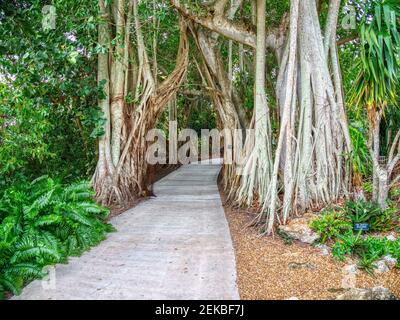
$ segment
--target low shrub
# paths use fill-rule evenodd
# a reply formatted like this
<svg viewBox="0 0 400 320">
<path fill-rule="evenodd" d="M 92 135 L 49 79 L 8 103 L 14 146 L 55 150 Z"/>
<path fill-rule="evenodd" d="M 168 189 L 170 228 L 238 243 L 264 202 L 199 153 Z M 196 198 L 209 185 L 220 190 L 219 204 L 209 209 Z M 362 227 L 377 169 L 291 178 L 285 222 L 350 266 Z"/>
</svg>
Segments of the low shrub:
<svg viewBox="0 0 400 320">
<path fill-rule="evenodd" d="M 386 238 L 381 239 L 379 238 L 368 236 L 364 238 L 360 233 L 356 234 L 350 231 L 345 234 L 338 236 L 338 238 L 332 249 L 332 255 L 342 261 L 349 255 L 358 260 L 360 269 L 364 269 L 368 273 L 372 274 L 375 267 L 374 263 L 383 257 L 390 254 L 397 259 L 398 263 L 397 267 L 400 267 L 400 240 L 395 241 L 391 241 Z"/>
<path fill-rule="evenodd" d="M 362 232 L 356 233 L 353 229 L 353 225 L 357 223 L 368 223 L 371 232 L 383 232 L 393 230 L 395 226 L 395 220 L 397 209 L 395 205 L 390 206 L 387 210 L 383 210 L 375 203 L 363 201 L 348 201 L 340 212 L 336 212 L 325 215 L 315 221 L 311 227 L 321 235 L 321 241 L 326 241 L 326 239 L 336 239 L 332 249 L 333 256 L 343 261 L 347 255 L 357 259 L 359 268 L 365 270 L 368 274 L 373 274 L 376 261 L 389 254 L 396 258 L 400 268 L 400 240 L 395 241 L 391 241 L 386 238 L 382 239 L 370 236 L 362 235 Z M 342 221 L 346 222 L 342 225 L 349 228 L 339 228 L 336 226 L 341 226 Z"/>
<path fill-rule="evenodd" d="M 360 254 L 365 251 L 365 244 L 361 235 L 362 234 L 355 234 L 351 231 L 350 231 L 342 235 L 338 235 L 337 239 L 332 249 L 332 254 L 337 258 L 342 261 L 345 259 L 346 255 L 355 255 Z"/>
<path fill-rule="evenodd" d="M 310 225 L 311 229 L 318 233 L 320 237 L 320 242 L 325 243 L 329 240 L 334 240 L 340 235 L 352 229 L 352 225 L 344 216 L 343 212 L 333 210 L 323 214 L 319 218 L 314 220 Z"/>
<path fill-rule="evenodd" d="M 394 226 L 394 220 L 397 209 L 393 207 L 389 207 L 387 210 L 382 210 L 379 205 L 372 202 L 360 201 L 348 201 L 345 206 L 346 217 L 354 223 L 368 223 L 370 226 L 370 231 L 381 232 L 392 230 Z"/>
<path fill-rule="evenodd" d="M 44 266 L 67 262 L 67 256 L 76 256 L 103 240 L 108 232 L 112 231 L 112 227 L 104 221 L 109 211 L 96 204 L 93 199 L 94 194 L 88 182 L 80 182 L 66 186 L 47 177 L 42 177 L 29 184 L 18 184 L 6 190 L 0 200 L 0 299 L 8 292 L 18 295 L 25 284 L 30 281 L 44 276 L 42 270 Z"/>
</svg>

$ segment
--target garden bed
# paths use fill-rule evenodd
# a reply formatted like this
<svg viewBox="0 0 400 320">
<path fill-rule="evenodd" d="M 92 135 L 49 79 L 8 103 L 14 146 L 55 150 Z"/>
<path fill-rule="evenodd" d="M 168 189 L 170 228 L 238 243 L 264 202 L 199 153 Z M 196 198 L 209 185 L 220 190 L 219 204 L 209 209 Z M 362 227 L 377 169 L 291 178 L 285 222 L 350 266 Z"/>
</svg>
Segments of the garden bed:
<svg viewBox="0 0 400 320">
<path fill-rule="evenodd" d="M 295 241 L 291 245 L 287 245 L 281 237 L 260 237 L 259 231 L 247 225 L 255 218 L 255 213 L 245 209 L 239 210 L 224 205 L 226 215 L 230 228 L 235 251 L 237 267 L 237 281 L 241 299 L 255 299 L 259 300 L 268 299 L 308 299 L 312 300 L 335 299 L 348 290 L 344 272 L 344 268 L 354 261 L 349 260 L 342 262 L 329 255 L 322 255 L 319 249 L 310 245 Z M 353 285 L 358 288 L 370 288 L 381 286 L 388 288 L 395 293 L 399 293 L 399 286 L 400 272 L 394 269 L 387 273 L 373 276 L 361 271 L 357 272 Z M 225 204 L 225 195 L 221 192 L 222 200 Z"/>
</svg>

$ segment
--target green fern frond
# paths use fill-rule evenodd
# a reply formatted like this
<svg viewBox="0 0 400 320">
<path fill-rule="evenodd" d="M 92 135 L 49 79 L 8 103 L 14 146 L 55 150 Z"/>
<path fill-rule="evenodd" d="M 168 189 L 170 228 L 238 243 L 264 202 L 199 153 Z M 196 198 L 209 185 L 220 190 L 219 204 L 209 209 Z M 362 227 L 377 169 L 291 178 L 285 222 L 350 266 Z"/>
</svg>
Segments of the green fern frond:
<svg viewBox="0 0 400 320">
<path fill-rule="evenodd" d="M 4 274 L 6 275 L 4 276 L 19 276 L 23 278 L 24 279 L 39 279 L 46 275 L 45 274 L 40 267 L 31 263 L 20 263 L 11 266 L 6 269 Z"/>
<path fill-rule="evenodd" d="M 91 247 L 97 244 L 105 238 L 107 232 L 113 231 L 112 226 L 105 223 L 101 220 L 108 215 L 108 210 L 96 204 L 93 200 L 94 192 L 91 188 L 89 182 L 79 182 L 65 187 L 60 183 L 44 175 L 29 184 L 14 186 L 5 191 L 0 201 L 0 300 L 4 295 L 4 291 L 18 294 L 25 283 L 31 280 L 43 277 L 42 268 L 46 265 L 67 262 L 68 255 L 78 256 Z"/>
<path fill-rule="evenodd" d="M 17 263 L 21 262 L 34 261 L 37 259 L 42 259 L 46 263 L 55 263 L 59 261 L 61 257 L 57 251 L 51 248 L 39 246 L 38 247 L 24 248 L 26 249 L 16 251 L 9 262 L 13 263 Z"/>
<path fill-rule="evenodd" d="M 95 214 L 98 215 L 107 216 L 109 212 L 109 210 L 101 207 L 98 205 L 94 203 L 86 202 L 79 202 L 81 203 L 77 203 L 76 206 L 81 209 L 87 213 Z"/>
<path fill-rule="evenodd" d="M 71 210 L 65 213 L 65 216 L 77 223 L 85 225 L 90 227 L 94 225 L 93 220 L 85 216 L 85 214 L 81 211 L 75 208 L 71 208 Z"/>
<path fill-rule="evenodd" d="M 18 275 L 5 274 L 0 277 L 0 300 L 2 295 L 4 299 L 4 291 L 9 291 L 15 295 L 19 295 L 21 292 L 23 284 L 23 277 L 19 275 Z"/>
<path fill-rule="evenodd" d="M 58 215 L 54 214 L 50 214 L 50 215 L 43 216 L 38 218 L 34 223 L 36 227 L 40 227 L 52 225 L 56 225 L 60 223 L 62 221 L 62 217 Z"/>
<path fill-rule="evenodd" d="M 49 177 L 48 175 L 45 175 L 41 176 L 33 180 L 30 184 L 32 186 L 34 186 L 43 181 L 48 179 Z"/>
</svg>

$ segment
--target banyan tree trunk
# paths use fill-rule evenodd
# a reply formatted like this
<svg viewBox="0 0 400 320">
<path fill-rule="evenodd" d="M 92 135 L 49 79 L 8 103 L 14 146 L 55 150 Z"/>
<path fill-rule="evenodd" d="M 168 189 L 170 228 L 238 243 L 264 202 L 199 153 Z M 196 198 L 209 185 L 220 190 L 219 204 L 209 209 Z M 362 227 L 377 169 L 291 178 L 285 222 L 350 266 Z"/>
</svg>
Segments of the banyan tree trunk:
<svg viewBox="0 0 400 320">
<path fill-rule="evenodd" d="M 253 113 L 254 121 L 254 136 L 248 135 L 243 155 L 245 162 L 239 176 L 239 181 L 238 186 L 232 186 L 231 193 L 239 205 L 243 204 L 250 205 L 256 194 L 261 202 L 266 199 L 271 176 L 272 158 L 272 149 L 270 118 L 269 109 L 265 89 L 265 78 L 266 60 L 265 56 L 266 46 L 266 12 L 265 1 L 258 0 L 254 9 L 256 16 L 257 31 L 256 50 L 255 81 L 255 105 Z"/>
<path fill-rule="evenodd" d="M 340 0 L 331 0 L 328 21 L 325 32 L 325 38 L 323 38 L 315 0 L 292 0 L 291 6 L 289 39 L 283 57 L 278 81 L 279 91 L 278 97 L 282 115 L 279 138 L 275 158 L 274 170 L 268 194 L 268 199 L 264 202 L 262 216 L 267 218 L 267 233 L 271 233 L 277 220 L 284 224 L 292 212 L 304 211 L 313 206 L 320 206 L 331 203 L 348 194 L 349 184 L 349 171 L 344 160 L 344 154 L 350 151 L 351 147 L 344 107 L 336 45 L 336 26 Z M 283 203 L 279 200 L 278 191 L 283 185 Z M 284 159 L 282 164 L 282 154 Z"/>
<path fill-rule="evenodd" d="M 99 157 L 97 167 L 92 180 L 98 201 L 106 205 L 115 204 L 124 204 L 143 194 L 147 189 L 146 180 L 147 166 L 146 155 L 148 144 L 146 140 L 147 132 L 155 126 L 158 116 L 164 107 L 177 91 L 184 78 L 188 63 L 189 45 L 187 35 L 187 26 L 185 21 L 180 20 L 180 43 L 177 55 L 176 67 L 163 83 L 156 87 L 145 46 L 138 13 L 138 0 L 130 1 L 127 12 L 125 12 L 126 4 L 124 0 L 114 1 L 114 19 L 104 0 L 99 0 L 99 5 L 102 18 L 99 28 L 99 44 L 108 49 L 98 55 L 98 81 L 104 88 L 105 97 L 98 102 L 106 119 L 104 126 L 105 133 L 99 142 Z M 114 24 L 117 43 L 113 46 L 111 39 Z M 132 46 L 132 37 L 136 38 L 136 53 Z M 131 99 L 127 99 L 128 95 L 134 97 L 133 103 Z"/>
<path fill-rule="evenodd" d="M 237 99 L 235 99 L 235 90 L 231 84 L 228 73 L 221 58 L 218 46 L 218 35 L 209 31 L 202 30 L 193 25 L 191 31 L 201 55 L 201 61 L 200 72 L 205 83 L 207 85 L 208 91 L 218 115 L 222 128 L 221 132 L 225 134 L 223 138 L 225 146 L 224 151 L 224 157 L 225 159 L 222 171 L 222 180 L 224 188 L 227 189 L 235 174 L 235 168 L 233 164 L 233 160 L 231 156 L 227 157 L 230 142 L 235 130 L 244 130 L 247 125 L 247 121 L 245 113 Z"/>
</svg>

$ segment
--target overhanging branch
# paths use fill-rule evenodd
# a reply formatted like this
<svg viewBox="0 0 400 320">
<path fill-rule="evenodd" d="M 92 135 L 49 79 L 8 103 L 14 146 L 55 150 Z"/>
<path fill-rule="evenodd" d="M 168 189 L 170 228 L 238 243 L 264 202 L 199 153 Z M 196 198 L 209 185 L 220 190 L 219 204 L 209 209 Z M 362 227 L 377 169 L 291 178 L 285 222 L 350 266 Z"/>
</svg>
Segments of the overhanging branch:
<svg viewBox="0 0 400 320">
<path fill-rule="evenodd" d="M 187 8 L 182 5 L 176 0 L 170 0 L 172 5 L 176 8 L 181 15 L 187 18 L 204 27 L 220 34 L 228 38 L 241 43 L 249 46 L 255 48 L 256 44 L 256 36 L 254 32 L 249 30 L 243 26 L 238 25 L 227 20 L 222 14 L 217 14 L 215 11 L 212 15 L 211 13 L 206 17 L 200 17 L 193 14 Z"/>
</svg>

